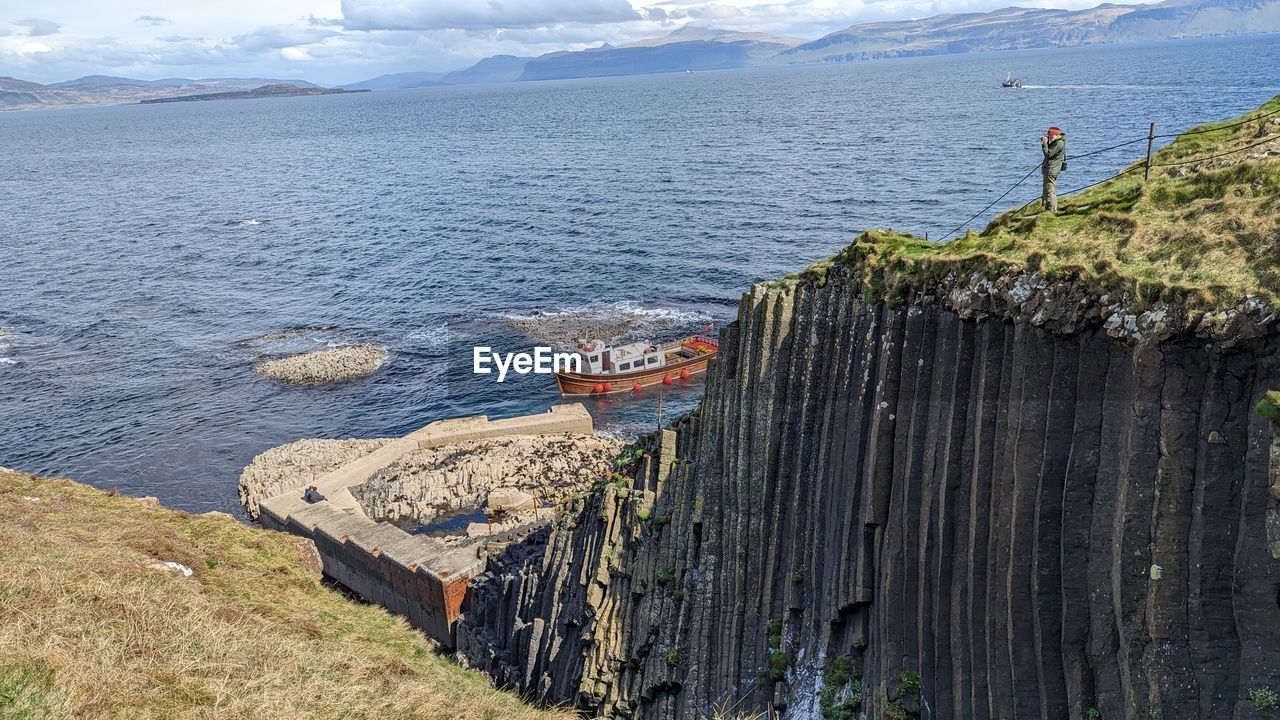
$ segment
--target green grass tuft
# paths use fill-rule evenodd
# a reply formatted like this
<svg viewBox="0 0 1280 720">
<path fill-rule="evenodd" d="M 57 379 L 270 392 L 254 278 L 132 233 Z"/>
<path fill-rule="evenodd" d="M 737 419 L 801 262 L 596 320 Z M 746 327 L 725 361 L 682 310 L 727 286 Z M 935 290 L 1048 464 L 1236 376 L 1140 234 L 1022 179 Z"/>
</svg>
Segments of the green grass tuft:
<svg viewBox="0 0 1280 720">
<path fill-rule="evenodd" d="M 1263 399 L 1259 403 L 1256 408 L 1257 413 L 1263 417 L 1276 423 L 1280 424 L 1280 390 L 1274 390 L 1267 393 Z"/>
<path fill-rule="evenodd" d="M 846 655 L 837 657 L 828 663 L 823 674 L 823 687 L 819 694 L 819 708 L 823 717 L 829 720 L 854 720 L 862 704 L 862 691 L 861 678 L 853 658 Z"/>
<path fill-rule="evenodd" d="M 1280 693 L 1268 688 L 1256 688 L 1249 691 L 1249 698 L 1257 710 L 1266 712 L 1273 711 L 1280 709 Z"/>
</svg>

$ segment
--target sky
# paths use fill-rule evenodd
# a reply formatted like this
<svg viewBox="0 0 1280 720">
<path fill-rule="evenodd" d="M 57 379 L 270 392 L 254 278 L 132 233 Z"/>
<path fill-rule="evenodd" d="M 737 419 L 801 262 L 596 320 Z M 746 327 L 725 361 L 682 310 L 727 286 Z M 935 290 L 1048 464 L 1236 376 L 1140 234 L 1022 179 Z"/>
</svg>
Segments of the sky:
<svg viewBox="0 0 1280 720">
<path fill-rule="evenodd" d="M 662 36 L 689 24 L 813 39 L 859 22 L 922 17 L 949 12 L 985 11 L 1010 5 L 1008 0 L 559 0 L 112 0 L 3 0 L 0 4 L 0 75 L 48 83 L 97 73 L 153 80 L 168 77 L 251 77 L 301 79 L 330 84 L 352 82 L 391 72 L 455 70 L 492 54 L 534 55 Z M 1098 0 L 1022 0 L 1018 5 L 1075 8 L 1095 6 Z"/>
</svg>

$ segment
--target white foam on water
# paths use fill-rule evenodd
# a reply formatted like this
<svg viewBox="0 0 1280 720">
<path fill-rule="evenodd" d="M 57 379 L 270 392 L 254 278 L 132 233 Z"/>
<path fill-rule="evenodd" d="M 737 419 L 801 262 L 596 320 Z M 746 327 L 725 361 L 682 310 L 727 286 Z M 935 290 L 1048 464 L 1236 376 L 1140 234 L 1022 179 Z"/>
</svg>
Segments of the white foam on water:
<svg viewBox="0 0 1280 720">
<path fill-rule="evenodd" d="M 609 341 L 642 337 L 652 333 L 663 333 L 667 331 L 696 332 L 709 322 L 708 316 L 690 311 L 667 307 L 643 306 L 628 300 L 606 305 L 592 305 L 554 309 L 541 309 L 530 312 L 511 312 L 498 314 L 510 328 L 537 341 L 565 345 L 580 337 L 590 336 Z"/>
<path fill-rule="evenodd" d="M 446 323 L 440 325 L 417 328 L 407 333 L 406 338 L 412 345 L 435 349 L 447 346 L 450 336 L 449 327 Z"/>
<path fill-rule="evenodd" d="M 370 342 L 355 330 L 326 326 L 324 327 L 311 327 L 291 328 L 240 341 L 235 345 L 248 350 L 260 357 L 299 354 L 349 345 Z"/>
</svg>

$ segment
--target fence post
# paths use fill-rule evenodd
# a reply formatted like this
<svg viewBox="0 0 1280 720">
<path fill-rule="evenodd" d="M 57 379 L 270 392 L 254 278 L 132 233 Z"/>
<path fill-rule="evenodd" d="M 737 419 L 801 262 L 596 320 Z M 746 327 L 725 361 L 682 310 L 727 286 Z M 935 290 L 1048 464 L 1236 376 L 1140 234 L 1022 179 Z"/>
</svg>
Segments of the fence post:
<svg viewBox="0 0 1280 720">
<path fill-rule="evenodd" d="M 1144 174 L 1144 184 L 1148 181 L 1151 164 L 1151 155 L 1153 142 L 1155 135 L 1155 123 L 1151 122 L 1149 132 L 1146 159 Z"/>
</svg>

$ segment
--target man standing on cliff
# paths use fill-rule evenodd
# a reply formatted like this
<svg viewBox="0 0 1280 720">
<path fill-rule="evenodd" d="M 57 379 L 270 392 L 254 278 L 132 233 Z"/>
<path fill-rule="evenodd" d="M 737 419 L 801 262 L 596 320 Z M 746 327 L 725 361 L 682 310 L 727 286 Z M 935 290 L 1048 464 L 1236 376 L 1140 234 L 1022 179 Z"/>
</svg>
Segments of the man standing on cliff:
<svg viewBox="0 0 1280 720">
<path fill-rule="evenodd" d="M 1041 140 L 1044 159 L 1042 164 L 1043 186 L 1042 204 L 1044 209 L 1050 212 L 1057 212 L 1056 182 L 1060 172 L 1066 169 L 1066 144 L 1065 137 L 1059 128 L 1051 126 Z"/>
</svg>

